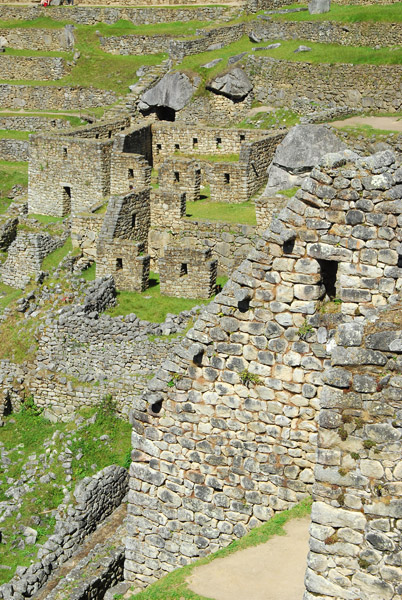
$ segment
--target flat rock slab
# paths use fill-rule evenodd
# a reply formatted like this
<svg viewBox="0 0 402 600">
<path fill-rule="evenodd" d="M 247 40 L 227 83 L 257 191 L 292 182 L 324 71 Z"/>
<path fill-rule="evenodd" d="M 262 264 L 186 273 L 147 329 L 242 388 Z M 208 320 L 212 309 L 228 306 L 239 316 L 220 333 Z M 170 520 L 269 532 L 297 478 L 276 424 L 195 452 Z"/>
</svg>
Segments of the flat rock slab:
<svg viewBox="0 0 402 600">
<path fill-rule="evenodd" d="M 304 592 L 304 579 L 307 562 L 310 518 L 290 520 L 285 526 L 286 536 L 274 536 L 267 543 L 240 551 L 222 559 L 217 559 L 209 564 L 198 567 L 194 570 L 188 581 L 189 589 L 198 594 L 216 600 L 301 600 Z"/>
</svg>

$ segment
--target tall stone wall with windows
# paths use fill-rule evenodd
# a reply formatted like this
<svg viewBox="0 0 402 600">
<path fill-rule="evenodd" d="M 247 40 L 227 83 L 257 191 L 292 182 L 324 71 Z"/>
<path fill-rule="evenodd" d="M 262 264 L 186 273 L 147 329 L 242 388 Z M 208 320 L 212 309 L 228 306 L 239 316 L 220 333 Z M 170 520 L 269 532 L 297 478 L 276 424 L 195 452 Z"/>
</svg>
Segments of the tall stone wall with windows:
<svg viewBox="0 0 402 600">
<path fill-rule="evenodd" d="M 368 308 L 395 301 L 402 282 L 399 264 L 402 169 L 389 151 L 364 158 L 345 150 L 345 154 L 327 155 L 258 241 L 256 247 L 240 265 L 217 298 L 203 312 L 174 354 L 162 364 L 143 399 L 148 403 L 148 414 L 134 423 L 125 571 L 125 578 L 144 586 L 171 570 L 230 543 L 270 517 L 275 511 L 286 509 L 313 491 L 319 421 L 318 416 L 325 380 L 324 371 L 330 364 L 337 326 L 359 321 Z"/>
</svg>

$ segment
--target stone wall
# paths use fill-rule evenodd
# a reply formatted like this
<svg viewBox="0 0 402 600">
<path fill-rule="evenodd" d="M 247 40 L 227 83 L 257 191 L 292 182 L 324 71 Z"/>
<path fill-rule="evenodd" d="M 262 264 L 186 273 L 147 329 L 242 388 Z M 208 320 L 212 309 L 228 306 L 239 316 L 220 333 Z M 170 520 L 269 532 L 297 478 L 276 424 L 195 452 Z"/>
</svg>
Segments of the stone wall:
<svg viewBox="0 0 402 600">
<path fill-rule="evenodd" d="M 401 65 L 382 65 L 380 70 L 376 65 L 326 64 L 316 64 L 304 62 L 296 62 L 279 60 L 265 57 L 249 56 L 246 60 L 246 70 L 254 84 L 254 97 L 261 102 L 276 106 L 290 106 L 302 97 L 306 97 L 311 101 L 327 104 L 332 102 L 339 106 L 346 106 L 358 108 L 398 111 L 402 105 L 401 83 L 402 69 Z"/>
<path fill-rule="evenodd" d="M 96 258 L 96 247 L 97 241 L 103 222 L 104 214 L 78 213 L 71 218 L 71 238 L 73 247 L 81 249 L 84 255 L 95 260 Z"/>
<path fill-rule="evenodd" d="M 241 148 L 244 143 L 256 141 L 267 136 L 270 132 L 258 130 L 234 129 L 210 127 L 200 127 L 180 123 L 159 122 L 152 124 L 152 153 L 154 166 L 158 167 L 162 162 L 178 152 L 189 156 L 199 154 L 212 154 L 216 155 L 227 154 L 240 154 Z"/>
<path fill-rule="evenodd" d="M 30 135 L 30 148 L 28 200 L 28 212 L 58 216 L 79 213 L 85 210 L 89 211 L 93 205 L 101 202 L 110 192 L 110 165 L 113 140 L 109 139 L 88 139 L 75 136 L 40 134 Z"/>
<path fill-rule="evenodd" d="M 198 249 L 209 247 L 212 251 L 212 256 L 218 260 L 218 273 L 229 275 L 235 269 L 255 245 L 256 239 L 255 227 L 250 225 L 241 225 L 216 221 L 182 219 L 178 222 L 171 218 L 171 213 L 167 212 L 165 222 L 160 226 L 152 226 L 149 233 L 148 242 L 148 251 L 151 257 L 151 269 L 158 271 L 158 259 L 164 256 L 164 247 L 168 246 L 191 247 Z M 161 208 L 158 212 L 161 224 L 164 205 L 171 206 L 170 202 L 167 202 L 166 196 L 160 196 Z M 180 210 L 180 203 L 173 200 L 175 209 Z M 151 212 L 155 209 L 151 203 Z"/>
<path fill-rule="evenodd" d="M 43 130 L 56 129 L 70 129 L 71 125 L 69 121 L 61 118 L 57 118 L 36 116 L 26 116 L 22 115 L 8 116 L 0 116 L 0 129 L 11 129 L 21 131 L 27 131 L 31 132 Z"/>
<path fill-rule="evenodd" d="M 0 138 L 0 160 L 9 161 L 28 161 L 29 151 L 29 142 L 26 140 L 21 140 L 4 138 Z"/>
<path fill-rule="evenodd" d="M 148 124 L 134 127 L 128 131 L 116 135 L 114 141 L 111 163 L 111 194 L 127 194 L 131 189 L 148 187 L 151 182 L 151 168 L 149 163 L 152 162 L 152 157 L 151 126 Z"/>
<path fill-rule="evenodd" d="M 262 195 L 255 199 L 255 206 L 257 226 L 257 231 L 263 231 L 268 228 L 272 221 L 279 213 L 281 209 L 285 207 L 288 199 L 284 196 L 278 196 L 270 197 Z"/>
<path fill-rule="evenodd" d="M 164 192 L 172 193 L 174 195 L 180 195 L 185 194 L 185 201 L 196 201 L 200 199 L 201 171 L 201 167 L 199 162 L 194 160 L 177 157 L 173 157 L 164 161 L 159 170 L 159 178 L 158 176 L 159 185 Z"/>
<path fill-rule="evenodd" d="M 234 273 L 224 289 L 204 311 L 170 359 L 162 364 L 143 397 L 149 404 L 149 419 L 134 423 L 125 571 L 125 578 L 143 586 L 179 566 L 226 545 L 270 517 L 275 512 L 289 507 L 312 491 L 318 428 L 318 412 L 322 399 L 323 373 L 333 350 L 336 325 L 349 322 L 373 307 L 395 301 L 402 282 L 397 253 L 402 237 L 399 230 L 402 169 L 391 152 L 383 152 L 363 159 L 347 150 L 343 154 L 327 155 L 258 241 L 256 247 Z M 325 310 L 331 297 L 339 310 Z M 166 440 L 175 447 L 171 454 Z M 349 355 L 358 360 L 352 347 Z"/>
<path fill-rule="evenodd" d="M 17 56 L 5 54 L 0 54 L 0 67 L 3 80 L 55 80 L 60 79 L 69 73 L 69 71 L 63 58 L 57 57 L 33 57 Z"/>
<path fill-rule="evenodd" d="M 170 56 L 174 60 L 181 60 L 186 56 L 208 51 L 213 44 L 222 44 L 227 45 L 239 40 L 247 32 L 248 28 L 244 23 L 231 26 L 223 27 L 206 30 L 201 29 L 196 31 L 195 35 L 190 39 L 179 39 L 165 35 L 144 36 L 140 35 L 109 36 L 100 39 L 101 46 L 104 51 L 112 54 L 129 55 L 153 54 L 168 51 Z"/>
<path fill-rule="evenodd" d="M 2 598 L 15 599 L 23 597 L 30 597 L 36 593 L 48 579 L 51 573 L 70 558 L 74 552 L 82 543 L 86 536 L 93 532 L 99 524 L 119 506 L 127 492 L 128 486 L 128 474 L 125 468 L 112 465 L 107 467 L 92 477 L 86 477 L 77 484 L 74 493 L 74 502 L 70 502 L 69 498 L 65 499 L 65 503 L 59 506 L 56 516 L 55 532 L 43 545 L 37 555 L 37 560 L 27 568 L 21 577 L 16 576 L 8 583 L 0 586 L 0 593 Z"/>
<path fill-rule="evenodd" d="M 238 6 L 194 6 L 190 8 L 159 7 L 139 7 L 129 6 L 115 6 L 111 7 L 105 6 L 71 6 L 49 7 L 31 6 L 14 4 L 6 6 L 2 4 L 9 4 L 0 0 L 0 19 L 5 21 L 14 20 L 31 20 L 41 17 L 47 17 L 51 14 L 52 19 L 58 21 L 67 21 L 75 23 L 92 25 L 101 22 L 113 24 L 120 20 L 127 20 L 138 25 L 142 24 L 197 20 L 204 21 L 228 21 L 238 13 Z"/>
<path fill-rule="evenodd" d="M 384 47 L 397 45 L 402 43 L 402 34 L 400 26 L 396 23 L 367 22 L 347 23 L 332 21 L 321 22 L 317 21 L 285 22 L 275 21 L 270 23 L 262 22 L 253 27 L 253 31 L 265 39 L 286 40 L 298 39 L 321 43 L 327 43 L 354 46 L 377 46 Z"/>
<path fill-rule="evenodd" d="M 56 239 L 47 234 L 28 233 L 23 231 L 19 231 L 15 239 L 8 248 L 8 255 L 6 260 L 1 269 L 1 277 L 4 284 L 18 288 L 23 288 L 28 284 L 31 277 L 39 274 L 41 270 L 42 261 L 48 254 L 63 244 L 65 240 L 61 238 Z"/>
<path fill-rule="evenodd" d="M 217 260 L 211 260 L 211 250 L 207 249 L 199 250 L 191 248 L 185 248 L 169 247 L 164 249 L 164 257 L 159 260 L 160 286 L 161 294 L 169 296 L 193 298 L 209 298 L 215 294 L 216 290 L 217 264 Z"/>
<path fill-rule="evenodd" d="M 46 111 L 49 110 L 76 110 L 92 108 L 112 104 L 117 100 L 116 94 L 112 91 L 89 88 L 61 86 L 57 87 L 53 86 L 32 86 L 22 85 L 0 84 L 0 107 L 3 109 L 18 109 Z"/>
<path fill-rule="evenodd" d="M 151 193 L 151 207 L 150 205 L 151 223 L 152 227 L 156 228 L 166 229 L 177 225 L 177 222 L 186 215 L 186 196 L 182 193 L 168 192 L 160 190 L 153 190 Z"/>
<path fill-rule="evenodd" d="M 401 381 L 402 360 L 400 304 L 372 314 L 362 323 L 350 323 L 340 326 L 336 337 L 337 345 L 332 352 L 331 366 L 324 375 L 324 385 L 320 396 L 319 431 L 310 541 L 304 600 L 312 600 L 318 597 L 342 599 L 396 598 L 402 596 L 401 530 L 402 442 Z"/>
<path fill-rule="evenodd" d="M 198 128 L 202 122 L 211 127 L 225 127 L 229 124 L 235 125 L 247 116 L 252 106 L 254 96 L 252 90 L 243 101 L 235 101 L 222 95 L 210 93 L 204 96 L 196 96 L 189 105 L 176 114 L 176 123 L 184 123 L 187 125 L 191 123 Z"/>
<path fill-rule="evenodd" d="M 50 51 L 70 51 L 74 48 L 71 42 L 71 36 L 66 36 L 63 29 L 49 29 L 27 28 L 0 28 L 0 37 L 7 39 L 7 47 L 16 49 Z M 0 6 L 0 12 L 3 7 Z M 34 79 L 32 76 L 30 79 Z"/>
</svg>

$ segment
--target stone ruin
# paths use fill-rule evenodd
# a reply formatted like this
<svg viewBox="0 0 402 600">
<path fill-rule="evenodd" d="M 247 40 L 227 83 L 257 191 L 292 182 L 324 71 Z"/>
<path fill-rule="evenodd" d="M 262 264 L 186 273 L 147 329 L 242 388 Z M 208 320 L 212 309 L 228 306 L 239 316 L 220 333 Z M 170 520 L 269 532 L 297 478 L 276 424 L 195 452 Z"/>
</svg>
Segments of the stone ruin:
<svg viewBox="0 0 402 600">
<path fill-rule="evenodd" d="M 170 571 L 222 547 L 313 492 L 314 496 L 305 599 L 322 598 L 350 599 L 393 598 L 401 593 L 400 524 L 402 506 L 399 498 L 402 427 L 400 406 L 401 332 L 398 305 L 402 271 L 400 267 L 401 237 L 400 230 L 402 169 L 389 150 L 365 158 L 345 153 L 327 155 L 305 180 L 301 188 L 263 234 L 255 250 L 244 260 L 216 299 L 205 308 L 173 355 L 162 364 L 144 396 L 149 414 L 133 413 L 133 447 L 128 512 L 125 578 L 143 587 Z"/>
<path fill-rule="evenodd" d="M 165 248 L 164 255 L 159 261 L 160 284 L 161 294 L 169 296 L 192 298 L 209 298 L 215 294 L 216 290 L 217 264 L 217 260 L 211 260 L 211 249 L 199 250 L 188 248 Z"/>
</svg>

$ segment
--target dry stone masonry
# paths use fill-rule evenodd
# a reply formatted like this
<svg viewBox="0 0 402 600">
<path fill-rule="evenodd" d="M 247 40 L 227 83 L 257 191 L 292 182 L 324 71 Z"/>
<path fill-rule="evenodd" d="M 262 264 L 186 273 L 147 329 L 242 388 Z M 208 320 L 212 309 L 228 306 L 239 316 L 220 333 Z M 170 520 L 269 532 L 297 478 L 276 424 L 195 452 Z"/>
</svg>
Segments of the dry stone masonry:
<svg viewBox="0 0 402 600">
<path fill-rule="evenodd" d="M 337 325 L 354 331 L 367 307 L 379 306 L 395 301 L 401 284 L 399 262 L 402 169 L 389 150 L 363 159 L 350 151 L 327 155 L 263 235 L 215 300 L 205 309 L 173 356 L 163 363 L 143 398 L 148 402 L 148 415 L 134 423 L 125 578 L 145 586 L 166 572 L 228 544 L 278 511 L 289 507 L 311 492 L 319 483 L 316 455 L 319 431 L 318 413 L 325 388 L 325 369 L 330 363 Z M 364 362 L 353 348 L 337 355 Z M 338 312 L 324 308 L 332 297 Z"/>
<path fill-rule="evenodd" d="M 194 298 L 209 298 L 215 294 L 216 288 L 217 266 L 217 260 L 211 260 L 211 249 L 199 250 L 188 248 L 165 248 L 164 257 L 159 260 L 160 288 L 162 294 L 170 296 Z"/>
</svg>

